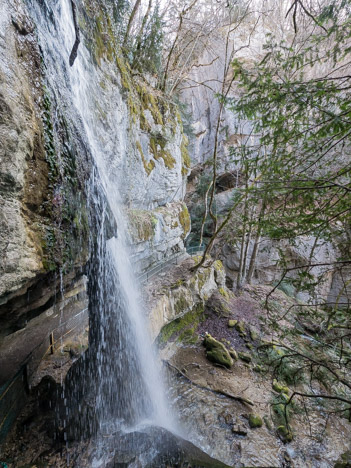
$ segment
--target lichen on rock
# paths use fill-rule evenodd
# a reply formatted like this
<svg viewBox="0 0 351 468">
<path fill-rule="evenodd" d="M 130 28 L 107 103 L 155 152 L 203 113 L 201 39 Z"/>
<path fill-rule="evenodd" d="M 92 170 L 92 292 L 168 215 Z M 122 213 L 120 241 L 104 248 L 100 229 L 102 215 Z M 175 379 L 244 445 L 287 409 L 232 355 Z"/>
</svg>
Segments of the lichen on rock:
<svg viewBox="0 0 351 468">
<path fill-rule="evenodd" d="M 130 232 L 133 237 L 134 242 L 141 242 L 149 240 L 153 237 L 155 231 L 155 227 L 157 223 L 157 219 L 153 216 L 152 212 L 145 210 L 141 210 L 133 209 L 128 211 L 128 215 Z"/>
<path fill-rule="evenodd" d="M 190 231 L 191 226 L 190 215 L 187 206 L 184 204 L 182 209 L 180 213 L 179 214 L 179 221 L 182 227 L 183 227 L 183 231 L 182 238 L 185 239 L 189 233 Z"/>
</svg>

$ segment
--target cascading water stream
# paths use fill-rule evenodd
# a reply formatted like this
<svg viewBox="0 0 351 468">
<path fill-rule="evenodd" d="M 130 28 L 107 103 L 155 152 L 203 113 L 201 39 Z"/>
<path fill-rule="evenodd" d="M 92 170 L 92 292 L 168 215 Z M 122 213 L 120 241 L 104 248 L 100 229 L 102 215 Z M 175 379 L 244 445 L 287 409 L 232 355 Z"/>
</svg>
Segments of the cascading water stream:
<svg viewBox="0 0 351 468">
<path fill-rule="evenodd" d="M 121 312 L 127 314 L 127 319 L 130 323 L 130 335 L 127 340 L 126 356 L 124 358 L 128 367 L 128 345 L 131 349 L 131 354 L 135 353 L 142 376 L 142 388 L 131 388 L 131 392 L 146 391 L 145 399 L 152 405 L 145 410 L 145 414 L 138 417 L 148 417 L 155 424 L 170 428 L 170 414 L 166 404 L 163 388 L 147 329 L 147 324 L 142 312 L 141 299 L 127 249 L 127 227 L 121 207 L 121 202 L 116 181 L 111 175 L 108 163 L 104 158 L 104 152 L 94 131 L 94 117 L 89 100 L 90 88 L 96 85 L 91 79 L 89 71 L 91 69 L 90 56 L 84 45 L 80 46 L 78 57 L 69 72 L 72 91 L 73 102 L 81 117 L 89 144 L 91 152 L 96 163 L 104 192 L 118 228 L 118 235 L 109 239 L 107 245 L 108 253 L 111 257 L 112 266 L 116 271 L 119 281 L 119 291 L 115 285 L 111 285 L 112 290 L 107 294 L 118 294 L 122 296 L 123 307 Z M 62 29 L 67 59 L 74 42 L 75 34 L 71 9 L 69 0 L 62 0 L 61 16 L 59 23 Z M 131 395 L 132 401 L 135 396 L 140 400 L 142 395 Z M 133 374 L 128 376 L 133 386 Z M 109 359 L 117 359 L 112 354 Z M 99 365 L 103 365 L 102 361 Z"/>
<path fill-rule="evenodd" d="M 97 84 L 88 50 L 81 44 L 73 67 L 68 66 L 69 57 L 75 38 L 72 10 L 70 0 L 59 0 L 55 6 L 44 3 L 45 8 L 55 15 L 53 37 L 50 36 L 50 27 L 36 4 L 30 1 L 37 16 L 38 32 L 44 53 L 51 58 L 53 70 L 49 81 L 58 96 L 61 91 L 55 81 L 55 68 L 61 74 L 61 70 L 55 62 L 59 59 L 62 65 L 65 84 L 71 91 L 72 104 L 84 130 L 86 143 L 96 165 L 98 176 L 92 179 L 93 186 L 90 191 L 94 199 L 92 204 L 102 210 L 97 215 L 101 221 L 99 232 L 94 241 L 97 245 L 95 249 L 95 264 L 92 268 L 94 279 L 93 309 L 95 318 L 91 316 L 91 322 L 95 336 L 90 351 L 91 366 L 90 379 L 94 379 L 94 410 L 98 416 L 98 426 L 100 431 L 106 428 L 126 429 L 147 422 L 174 430 L 166 400 L 158 367 L 147 329 L 147 324 L 143 313 L 140 296 L 127 249 L 127 227 L 121 207 L 121 202 L 117 187 L 116 171 L 112 169 L 111 158 L 113 141 L 103 142 L 98 133 L 99 124 L 93 97 Z M 106 235 L 106 223 L 117 224 L 118 236 Z M 104 151 L 107 144 L 110 148 L 108 152 Z M 103 198 L 107 203 L 100 203 Z"/>
</svg>

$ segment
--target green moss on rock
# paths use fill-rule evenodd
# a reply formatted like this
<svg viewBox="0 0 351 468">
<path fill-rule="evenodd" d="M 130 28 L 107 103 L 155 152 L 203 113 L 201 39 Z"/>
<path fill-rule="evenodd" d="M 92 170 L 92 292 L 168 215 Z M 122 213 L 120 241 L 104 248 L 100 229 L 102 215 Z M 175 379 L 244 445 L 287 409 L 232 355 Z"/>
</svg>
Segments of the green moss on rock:
<svg viewBox="0 0 351 468">
<path fill-rule="evenodd" d="M 177 299 L 174 305 L 174 308 L 176 315 L 180 315 L 180 314 L 185 312 L 189 307 L 189 303 L 188 302 L 184 296 L 182 296 L 178 299 Z"/>
<path fill-rule="evenodd" d="M 264 416 L 264 418 L 263 419 L 266 426 L 269 431 L 271 431 L 273 428 L 272 424 L 269 418 L 267 417 L 269 416 Z"/>
<path fill-rule="evenodd" d="M 234 328 L 237 323 L 237 320 L 232 319 L 228 321 L 228 327 L 230 328 Z"/>
<path fill-rule="evenodd" d="M 239 332 L 240 335 L 245 336 L 246 336 L 245 325 L 246 324 L 242 321 L 240 321 L 235 325 L 235 329 Z"/>
<path fill-rule="evenodd" d="M 220 260 L 216 260 L 213 265 L 216 270 L 222 272 L 224 272 L 224 268 L 223 264 Z"/>
<path fill-rule="evenodd" d="M 277 433 L 280 439 L 285 443 L 291 442 L 293 439 L 293 434 L 286 426 L 282 425 L 277 428 Z"/>
<path fill-rule="evenodd" d="M 257 330 L 254 328 L 252 327 L 251 326 L 249 331 L 251 340 L 255 341 L 257 340 L 259 335 L 258 334 Z"/>
<path fill-rule="evenodd" d="M 253 413 L 250 413 L 249 418 L 249 424 L 251 428 L 258 428 L 262 427 L 263 423 L 263 422 L 262 418 L 258 415 Z"/>
<path fill-rule="evenodd" d="M 221 287 L 219 289 L 219 293 L 225 298 L 226 298 L 228 301 L 230 297 L 228 292 L 225 288 Z"/>
<path fill-rule="evenodd" d="M 194 309 L 163 327 L 158 338 L 158 341 L 161 345 L 166 343 L 170 340 L 185 341 L 189 343 L 195 343 L 198 339 L 196 334 L 196 330 L 199 324 L 204 318 L 204 308 L 202 304 L 198 304 Z"/>
<path fill-rule="evenodd" d="M 197 272 L 198 279 L 198 288 L 200 292 L 204 286 L 209 279 L 210 277 L 210 270 L 203 269 Z"/>
<path fill-rule="evenodd" d="M 136 144 L 137 148 L 139 152 L 140 153 L 144 168 L 148 176 L 149 176 L 152 171 L 155 167 L 155 163 L 153 160 L 147 161 L 142 149 L 141 145 L 139 141 L 137 141 Z"/>
<path fill-rule="evenodd" d="M 235 349 L 231 347 L 230 349 L 229 347 L 229 352 L 230 356 L 234 359 L 233 360 L 237 361 L 238 359 L 238 353 L 234 350 Z"/>
<path fill-rule="evenodd" d="M 247 363 L 250 363 L 252 360 L 252 358 L 250 354 L 243 352 L 239 352 L 238 355 L 239 358 L 243 361 Z"/>
<path fill-rule="evenodd" d="M 187 206 L 183 203 L 183 207 L 179 215 L 179 221 L 183 229 L 183 233 L 181 236 L 182 240 L 186 238 L 190 231 L 191 226 L 190 215 Z"/>
<path fill-rule="evenodd" d="M 144 210 L 129 210 L 128 215 L 130 232 L 135 242 L 141 242 L 149 240 L 154 236 L 155 231 L 155 227 L 154 218 L 151 212 Z"/>
<path fill-rule="evenodd" d="M 221 296 L 218 290 L 216 290 L 211 296 L 207 302 L 206 306 L 211 310 L 217 315 L 220 317 L 228 317 L 232 314 L 231 313 L 227 300 Z M 210 270 L 208 270 L 209 274 L 210 276 Z"/>
<path fill-rule="evenodd" d="M 164 125 L 164 121 L 161 113 L 160 108 L 162 104 L 162 100 L 161 96 L 157 96 L 154 91 L 150 89 L 145 86 L 138 84 L 136 88 L 140 98 L 143 110 L 149 110 L 152 116 L 155 123 L 160 125 Z"/>
<path fill-rule="evenodd" d="M 149 148 L 151 152 L 156 160 L 162 159 L 166 167 L 171 170 L 175 167 L 176 161 L 170 153 L 169 151 L 165 149 L 167 144 L 167 141 L 162 135 L 158 134 L 156 135 L 152 135 L 150 138 Z"/>
<path fill-rule="evenodd" d="M 276 392 L 281 393 L 288 395 L 289 393 L 289 389 L 288 387 L 283 385 L 284 384 L 277 383 L 279 382 L 275 379 L 274 378 L 272 385 L 272 387 Z"/>
<path fill-rule="evenodd" d="M 206 356 L 210 361 L 224 366 L 228 368 L 232 367 L 233 363 L 233 360 L 225 346 L 210 335 L 208 333 L 205 338 L 204 343 L 206 350 Z"/>
<path fill-rule="evenodd" d="M 188 148 L 189 141 L 186 135 L 183 135 L 181 146 L 182 166 L 182 175 L 187 175 L 191 166 L 191 162 L 189 153 Z"/>
<path fill-rule="evenodd" d="M 351 450 L 350 450 L 341 455 L 337 461 L 334 466 L 334 468 L 350 468 L 351 466 Z"/>
<path fill-rule="evenodd" d="M 122 56 L 121 54 L 116 54 L 116 63 L 118 68 L 120 72 L 121 80 L 122 85 L 124 89 L 130 92 L 132 92 L 133 88 L 133 83 L 130 71 L 130 68 L 128 64 Z"/>
</svg>

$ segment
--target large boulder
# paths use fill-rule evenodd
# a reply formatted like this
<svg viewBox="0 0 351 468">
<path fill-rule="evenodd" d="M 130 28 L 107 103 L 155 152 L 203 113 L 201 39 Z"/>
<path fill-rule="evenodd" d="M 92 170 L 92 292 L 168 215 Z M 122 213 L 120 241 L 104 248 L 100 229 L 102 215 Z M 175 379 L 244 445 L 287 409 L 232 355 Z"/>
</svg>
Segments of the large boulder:
<svg viewBox="0 0 351 468">
<path fill-rule="evenodd" d="M 209 360 L 217 364 L 223 365 L 228 368 L 232 367 L 233 363 L 233 360 L 229 352 L 223 344 L 215 339 L 211 335 L 207 334 L 204 340 L 204 345 L 206 349 L 206 355 Z"/>
</svg>

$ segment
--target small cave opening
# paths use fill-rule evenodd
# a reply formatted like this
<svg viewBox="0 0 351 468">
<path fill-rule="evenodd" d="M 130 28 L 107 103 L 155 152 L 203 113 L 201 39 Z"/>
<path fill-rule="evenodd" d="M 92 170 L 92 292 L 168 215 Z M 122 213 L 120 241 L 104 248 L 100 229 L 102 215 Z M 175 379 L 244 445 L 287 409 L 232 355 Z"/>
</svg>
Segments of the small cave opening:
<svg viewBox="0 0 351 468">
<path fill-rule="evenodd" d="M 223 192 L 236 187 L 239 183 L 240 175 L 241 174 L 236 171 L 232 171 L 222 174 L 217 177 L 216 184 L 216 192 L 218 193 Z"/>
</svg>

